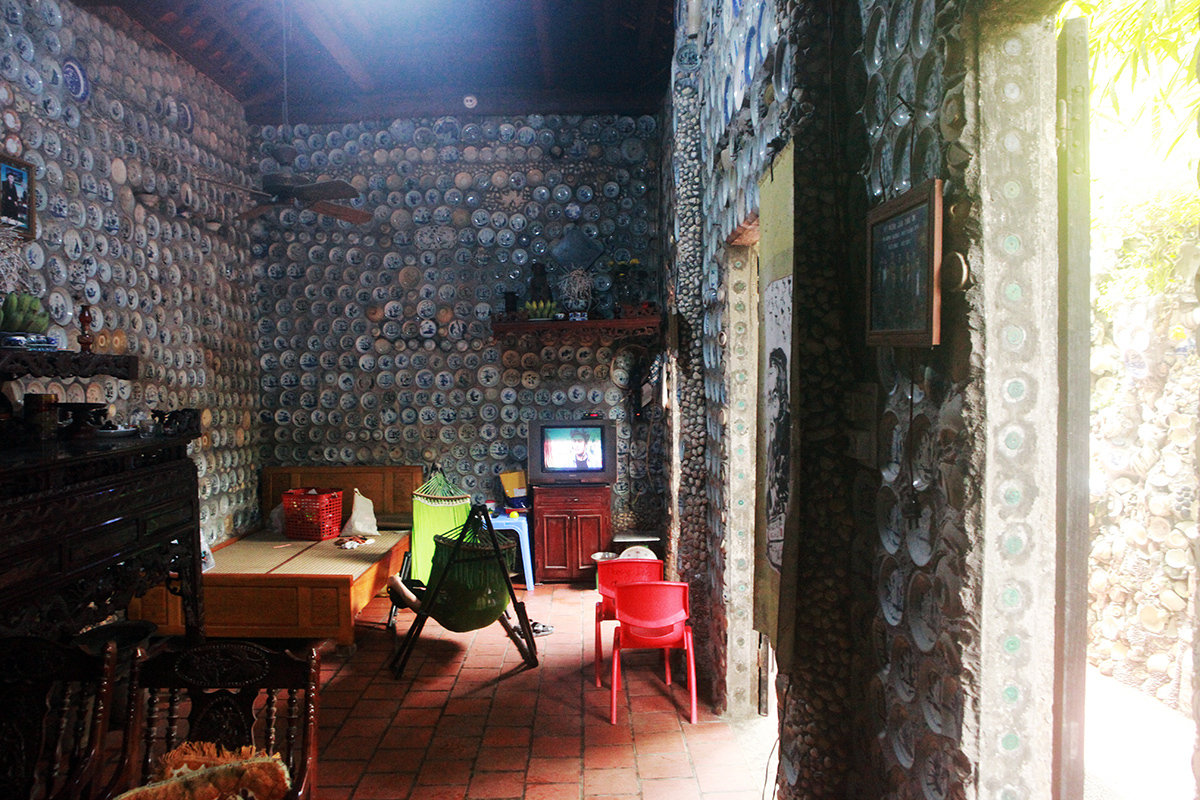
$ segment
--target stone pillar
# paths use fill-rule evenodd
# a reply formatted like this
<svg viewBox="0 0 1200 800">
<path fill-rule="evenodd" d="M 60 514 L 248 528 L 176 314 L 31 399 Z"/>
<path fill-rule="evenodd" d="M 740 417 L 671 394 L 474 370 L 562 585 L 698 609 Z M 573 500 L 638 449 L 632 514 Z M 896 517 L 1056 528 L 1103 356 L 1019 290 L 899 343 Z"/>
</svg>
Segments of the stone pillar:
<svg viewBox="0 0 1200 800">
<path fill-rule="evenodd" d="M 700 106 L 697 78 L 699 55 L 694 46 L 685 52 L 686 46 L 677 51 L 672 100 L 673 161 L 669 166 L 674 182 L 674 218 L 673 281 L 669 310 L 673 312 L 673 338 L 677 346 L 670 355 L 674 380 L 671 425 L 675 443 L 676 474 L 672 483 L 672 506 L 674 513 L 671 548 L 678 579 L 689 583 L 694 614 L 692 623 L 697 651 L 707 651 L 711 638 L 707 610 L 713 600 L 708 589 L 707 471 L 706 458 L 706 402 L 704 394 L 703 331 L 704 309 L 703 284 L 704 258 L 700 176 L 701 172 Z M 698 665 L 714 663 L 711 658 L 697 658 Z"/>
<path fill-rule="evenodd" d="M 756 503 L 757 488 L 761 483 L 757 458 L 759 380 L 757 251 L 750 247 L 732 247 L 727 250 L 724 266 L 725 279 L 716 299 L 723 314 L 722 347 L 727 368 L 723 377 L 724 401 L 719 421 L 723 427 L 724 501 L 721 523 L 724 567 L 722 573 L 726 617 L 724 678 L 727 714 L 736 717 L 750 717 L 758 714 L 758 634 L 753 628 Z"/>
<path fill-rule="evenodd" d="M 1058 383 L 1058 222 L 1055 136 L 1056 52 L 1053 20 L 1027 22 L 1008 14 L 980 17 L 979 70 L 979 193 L 982 198 L 979 271 L 986 328 L 979 331 L 976 352 L 983 355 L 986 461 L 983 468 L 980 650 L 978 790 L 981 797 L 1009 800 L 1052 797 L 1052 784 L 1056 558 L 1056 463 Z"/>
</svg>

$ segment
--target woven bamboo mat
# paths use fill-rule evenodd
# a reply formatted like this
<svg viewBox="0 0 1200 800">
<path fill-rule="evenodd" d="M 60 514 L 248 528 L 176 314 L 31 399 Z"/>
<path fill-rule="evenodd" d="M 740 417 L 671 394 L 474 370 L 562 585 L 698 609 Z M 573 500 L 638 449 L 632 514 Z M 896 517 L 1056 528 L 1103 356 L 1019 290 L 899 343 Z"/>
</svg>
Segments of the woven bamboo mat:
<svg viewBox="0 0 1200 800">
<path fill-rule="evenodd" d="M 262 574 L 268 573 L 318 543 L 309 541 L 291 540 L 281 534 L 265 530 L 245 536 L 235 543 L 214 552 L 215 566 L 208 574 L 230 574 L 239 573 Z"/>
<path fill-rule="evenodd" d="M 273 574 L 351 575 L 356 579 L 375 563 L 384 558 L 389 550 L 398 544 L 405 535 L 381 531 L 372 543 L 353 550 L 342 550 L 335 546 L 336 538 L 317 543 L 272 570 Z"/>
</svg>

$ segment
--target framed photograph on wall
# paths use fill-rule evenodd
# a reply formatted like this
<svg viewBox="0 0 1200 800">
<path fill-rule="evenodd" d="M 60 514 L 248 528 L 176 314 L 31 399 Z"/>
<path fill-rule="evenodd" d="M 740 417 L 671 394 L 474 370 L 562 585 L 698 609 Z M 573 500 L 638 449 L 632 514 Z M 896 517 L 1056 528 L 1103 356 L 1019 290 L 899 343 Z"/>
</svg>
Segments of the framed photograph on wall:
<svg viewBox="0 0 1200 800">
<path fill-rule="evenodd" d="M 940 343 L 940 267 L 942 255 L 942 181 L 932 179 L 874 209 L 867 216 L 867 320 L 866 343 L 870 346 L 932 346 Z"/>
<path fill-rule="evenodd" d="M 36 204 L 34 198 L 34 173 L 31 164 L 0 154 L 0 225 L 14 227 L 25 240 L 32 240 L 36 234 Z"/>
</svg>

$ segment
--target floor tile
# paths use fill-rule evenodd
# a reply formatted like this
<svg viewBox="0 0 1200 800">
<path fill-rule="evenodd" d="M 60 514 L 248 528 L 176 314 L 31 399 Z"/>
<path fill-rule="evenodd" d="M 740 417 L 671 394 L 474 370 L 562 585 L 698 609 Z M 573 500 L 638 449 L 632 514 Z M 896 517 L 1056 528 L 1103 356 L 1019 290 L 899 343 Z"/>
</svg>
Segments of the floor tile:
<svg viewBox="0 0 1200 800">
<path fill-rule="evenodd" d="M 505 746 L 491 746 L 483 745 L 480 749 L 475 760 L 475 771 L 514 771 L 527 769 L 530 758 L 530 751 L 528 746 L 509 747 Z"/>
<path fill-rule="evenodd" d="M 704 764 L 697 764 L 696 769 L 696 777 L 701 791 L 707 793 L 740 791 L 747 788 L 747 783 L 758 778 L 720 765 Z"/>
<path fill-rule="evenodd" d="M 466 793 L 466 785 L 415 785 L 408 797 L 408 800 L 464 800 Z"/>
<path fill-rule="evenodd" d="M 600 745 L 588 746 L 584 752 L 583 763 L 586 769 L 616 768 L 628 768 L 636 766 L 636 761 L 633 746 L 624 744 L 616 745 Z"/>
<path fill-rule="evenodd" d="M 424 760 L 424 751 L 419 749 L 411 748 L 401 749 L 377 749 L 368 764 L 366 770 L 368 773 L 375 772 L 402 773 L 416 773 Z"/>
<path fill-rule="evenodd" d="M 365 775 L 358 784 L 352 797 L 356 800 L 405 800 L 411 791 L 413 784 L 414 775 L 410 773 L 393 773 L 383 774 L 375 773 Z"/>
<path fill-rule="evenodd" d="M 527 784 L 524 797 L 525 800 L 580 800 L 581 794 L 581 783 L 577 781 L 573 783 Z"/>
<path fill-rule="evenodd" d="M 346 760 L 326 760 L 318 760 L 318 785 L 325 786 L 338 786 L 355 785 L 364 772 L 367 762 L 363 760 L 350 761 Z"/>
<path fill-rule="evenodd" d="M 685 739 L 681 731 L 673 730 L 659 731 L 637 732 L 634 736 L 635 747 L 639 755 L 650 753 L 675 753 L 692 752 L 690 747 L 685 743 Z M 693 751 L 693 761 L 699 760 Z M 722 747 L 728 746 L 721 743 Z M 729 763 L 723 761 L 719 763 Z"/>
<path fill-rule="evenodd" d="M 582 752 L 582 740 L 580 735 L 565 736 L 561 735 L 534 735 L 531 752 L 532 757 L 558 757 L 567 758 L 580 756 Z"/>
<path fill-rule="evenodd" d="M 474 764 L 474 760 L 455 760 L 427 761 L 418 772 L 416 783 L 423 785 L 441 785 L 448 784 L 465 785 L 469 784 Z"/>
<path fill-rule="evenodd" d="M 553 757 L 555 758 L 529 758 L 527 777 L 527 782 L 531 784 L 550 783 L 571 783 L 577 786 L 581 783 L 582 766 L 579 758 L 573 758 Z"/>
<path fill-rule="evenodd" d="M 585 795 L 611 794 L 616 795 L 638 794 L 640 790 L 636 770 L 632 768 L 589 768 L 584 774 L 583 787 Z"/>
<path fill-rule="evenodd" d="M 459 635 L 428 623 L 403 677 L 397 681 L 387 670 L 393 636 L 381 628 L 387 609 L 387 599 L 375 598 L 359 620 L 357 653 L 350 659 L 333 654 L 323 664 L 318 800 L 759 800 L 767 754 L 775 738 L 772 720 L 724 721 L 700 703 L 698 726 L 688 723 L 688 694 L 681 662 L 674 663 L 674 686 L 664 684 L 660 653 L 633 650 L 623 658 L 623 684 L 618 693 L 618 725 L 609 722 L 608 660 L 604 664 L 604 688 L 595 688 L 593 674 L 594 590 L 545 585 L 526 597 L 530 617 L 555 626 L 555 633 L 538 639 L 540 667 L 529 670 L 499 627 Z M 400 631 L 406 630 L 413 616 L 400 615 Z"/>
<path fill-rule="evenodd" d="M 525 785 L 525 773 L 521 772 L 479 772 L 473 778 L 468 788 L 467 797 L 473 800 L 497 800 L 501 798 L 518 798 L 523 796 Z"/>
<path fill-rule="evenodd" d="M 646 780 L 642 782 L 642 800 L 700 800 L 700 792 L 695 780 L 691 777 L 655 780 Z"/>
<path fill-rule="evenodd" d="M 639 776 L 643 781 L 647 779 L 682 778 L 689 778 L 693 776 L 692 762 L 686 753 L 671 753 L 641 754 L 637 755 L 637 767 Z"/>
</svg>

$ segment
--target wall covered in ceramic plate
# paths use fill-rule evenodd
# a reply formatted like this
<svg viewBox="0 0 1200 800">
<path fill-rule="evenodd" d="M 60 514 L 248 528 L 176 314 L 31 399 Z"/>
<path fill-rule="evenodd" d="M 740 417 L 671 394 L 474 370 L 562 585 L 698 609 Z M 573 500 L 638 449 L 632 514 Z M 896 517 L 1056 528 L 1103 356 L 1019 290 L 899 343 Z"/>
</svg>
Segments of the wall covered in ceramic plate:
<svg viewBox="0 0 1200 800">
<path fill-rule="evenodd" d="M 200 473 L 202 531 L 210 543 L 251 526 L 256 516 L 257 461 L 251 439 L 258 384 L 248 278 L 249 241 L 229 226 L 239 204 L 230 184 L 248 184 L 244 170 L 247 145 L 243 111 L 231 98 L 116 11 L 99 18 L 63 1 L 4 2 L 0 24 L 0 107 L 4 152 L 33 165 L 40 236 L 25 247 L 20 281 L 52 315 L 51 335 L 74 350 L 81 303 L 91 304 L 97 352 L 136 355 L 140 362 L 140 380 L 24 380 L 14 393 L 51 392 L 62 400 L 107 402 L 111 417 L 125 423 L 153 410 L 203 408 L 204 435 L 191 449 Z"/>
<path fill-rule="evenodd" d="M 582 321 L 577 331 L 493 337 L 492 320 L 505 311 L 506 294 L 518 309 L 539 294 L 534 263 L 545 263 L 545 289 L 568 311 L 562 279 L 577 269 L 590 296 L 581 307 L 594 319 L 659 314 L 658 121 L 653 117 L 528 115 L 524 117 L 407 119 L 328 126 L 267 127 L 257 134 L 258 168 L 264 175 L 283 170 L 309 180 L 343 179 L 362 193 L 350 204 L 369 212 L 372 220 L 359 226 L 288 205 L 257 219 L 250 229 L 262 424 L 257 453 L 264 463 L 438 464 L 453 481 L 478 500 L 501 497 L 497 473 L 527 466 L 527 424 L 535 420 L 570 420 L 594 413 L 617 422 L 618 476 L 614 488 L 614 530 L 653 528 L 661 522 L 666 485 L 661 408 L 653 405 L 639 418 L 631 401 L 646 372 L 648 342 L 592 333 Z M 277 161 L 279 142 L 299 151 L 291 165 Z"/>
<path fill-rule="evenodd" d="M 730 512 L 754 507 L 753 500 L 763 478 L 753 469 L 755 404 L 732 400 L 748 388 L 757 395 L 757 347 L 745 341 L 756 329 L 745 326 L 757 303 L 749 296 L 755 285 L 756 260 L 741 247 L 734 256 L 726 246 L 740 226 L 757 218 L 759 181 L 777 151 L 768 144 L 783 132 L 792 106 L 789 89 L 776 80 L 772 70 L 777 48 L 787 45 L 778 19 L 781 8 L 772 0 L 753 2 L 707 3 L 703 24 L 694 38 L 681 38 L 677 47 L 675 88 L 681 107 L 694 111 L 694 116 L 679 121 L 676 136 L 694 135 L 699 143 L 697 162 L 687 172 L 699 197 L 702 225 L 688 234 L 700 240 L 703 254 L 681 294 L 681 305 L 690 309 L 697 322 L 694 328 L 703 370 L 696 378 L 695 390 L 703 397 L 703 493 L 705 498 L 704 543 L 697 547 L 696 571 L 705 575 L 712 626 L 709 650 L 716 678 L 716 691 L 740 714 L 752 713 L 757 703 L 758 638 L 752 627 L 755 526 L 732 520 Z M 684 124 L 696 129 L 686 135 L 678 129 Z"/>
<path fill-rule="evenodd" d="M 948 201 L 963 201 L 967 150 L 956 142 L 966 124 L 961 103 L 943 111 L 943 99 L 960 97 L 963 73 L 958 10 L 954 5 L 910 0 L 889 4 L 843 4 L 832 17 L 826 3 L 799 2 L 776 5 L 724 0 L 704 3 L 704 23 L 695 39 L 679 41 L 675 101 L 683 106 L 693 86 L 700 95 L 700 176 L 693 186 L 703 193 L 703 257 L 690 298 L 698 304 L 703 356 L 709 541 L 703 550 L 712 584 L 726 589 L 729 613 L 735 615 L 736 537 L 725 516 L 746 476 L 721 473 L 743 415 L 726 401 L 732 387 L 758 373 L 755 357 L 737 349 L 742 338 L 726 325 L 750 299 L 747 283 L 721 263 L 724 252 L 758 207 L 758 180 L 783 142 L 794 142 L 795 247 L 793 309 L 793 421 L 800 432 L 788 529 L 802 531 L 803 546 L 790 554 L 795 608 L 781 609 L 779 623 L 792 633 L 779 680 L 781 727 L 781 797 L 884 796 L 946 797 L 965 776 L 958 768 L 974 745 L 963 740 L 962 721 L 971 691 L 961 662 L 972 657 L 971 618 L 959 602 L 960 592 L 969 592 L 966 479 L 971 466 L 963 394 L 969 395 L 970 309 L 959 294 L 947 300 L 945 348 L 932 355 L 863 347 L 861 272 L 866 210 L 932 176 L 952 179 Z M 848 455 L 847 395 L 858 383 L 883 384 L 879 454 L 858 466 Z M 733 658 L 732 645 L 715 629 L 712 647 L 717 665 Z M 909 520 L 898 497 L 920 502 Z M 952 244 L 967 249 L 960 226 L 950 231 Z"/>
<path fill-rule="evenodd" d="M 868 577 L 877 603 L 856 615 L 857 641 L 872 649 L 857 652 L 862 668 L 855 681 L 866 679 L 863 736 L 855 743 L 874 767 L 855 788 L 862 797 L 884 792 L 936 798 L 956 795 L 971 781 L 970 764 L 976 749 L 971 718 L 977 675 L 963 666 L 977 658 L 976 610 L 962 599 L 973 592 L 972 568 L 978 497 L 968 477 L 976 467 L 967 417 L 980 398 L 970 369 L 972 328 L 978 323 L 963 292 L 943 294 L 941 346 L 929 349 L 881 347 L 867 352 L 876 365 L 860 364 L 859 379 L 877 384 L 883 407 L 876 431 L 878 472 L 861 470 L 854 484 L 854 517 L 862 546 L 856 549 L 855 573 Z M 965 73 L 959 8 L 931 0 L 908 0 L 895 4 L 862 2 L 850 36 L 862 46 L 845 53 L 845 108 L 863 127 L 846 146 L 861 175 L 852 186 L 856 214 L 936 177 L 945 180 L 944 203 L 955 209 L 946 228 L 946 249 L 967 252 L 969 240 L 960 211 L 973 195 L 965 179 L 971 144 L 961 103 Z M 857 233 L 860 264 L 865 258 L 862 233 Z"/>
</svg>

